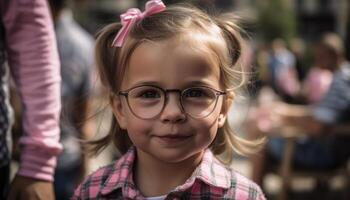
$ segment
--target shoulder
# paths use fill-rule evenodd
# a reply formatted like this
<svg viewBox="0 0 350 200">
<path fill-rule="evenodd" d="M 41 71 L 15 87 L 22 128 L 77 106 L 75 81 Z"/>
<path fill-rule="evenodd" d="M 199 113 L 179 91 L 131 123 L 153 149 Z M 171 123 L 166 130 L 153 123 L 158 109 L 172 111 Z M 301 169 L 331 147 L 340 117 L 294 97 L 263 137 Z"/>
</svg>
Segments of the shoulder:
<svg viewBox="0 0 350 200">
<path fill-rule="evenodd" d="M 64 29 L 63 28 L 60 30 L 56 30 L 56 33 L 58 48 L 61 54 L 66 52 L 69 53 L 73 54 L 74 56 L 78 56 L 84 59 L 91 59 L 91 56 L 93 56 L 94 50 L 94 41 L 92 37 L 85 32 L 77 28 L 76 27 L 74 32 L 74 30 Z"/>
<path fill-rule="evenodd" d="M 214 195 L 218 195 L 224 199 L 234 199 L 257 200 L 265 200 L 264 194 L 258 185 L 241 174 L 235 170 L 231 167 L 226 165 L 221 162 L 213 155 L 211 151 L 206 151 L 203 158 L 202 162 L 198 170 L 196 170 L 197 174 L 197 177 L 203 181 L 202 183 L 204 187 L 200 191 L 210 191 L 210 193 Z"/>
<path fill-rule="evenodd" d="M 101 190 L 104 184 L 112 173 L 114 164 L 110 164 L 97 170 L 85 178 L 83 182 L 77 187 L 74 193 L 74 195 L 72 199 L 87 199 L 96 198 Z"/>
<path fill-rule="evenodd" d="M 56 25 L 56 35 L 58 43 L 58 47 L 61 53 L 67 53 L 68 55 L 72 55 L 80 57 L 84 59 L 89 59 L 93 56 L 94 42 L 94 38 L 86 31 L 75 21 L 68 15 L 70 14 L 65 14 L 65 16 L 62 16 L 58 23 Z"/>
<path fill-rule="evenodd" d="M 332 108 L 336 110 L 343 111 L 349 109 L 350 103 L 350 96 L 348 92 L 346 92 L 350 90 L 350 66 L 346 61 L 342 66 L 335 74 L 333 77 L 333 80 L 328 91 L 324 97 L 316 106 L 316 108 L 321 108 L 325 107 L 328 108 Z M 325 114 L 327 113 L 322 113 Z"/>
<path fill-rule="evenodd" d="M 237 199 L 258 200 L 264 200 L 266 199 L 260 187 L 255 183 L 251 180 L 246 177 L 235 170 L 231 168 L 231 182 L 230 187 L 227 192 L 225 197 L 230 198 Z"/>
<path fill-rule="evenodd" d="M 349 84 L 350 84 L 350 62 L 346 61 L 341 65 L 341 67 L 337 75 L 339 76 Z"/>
<path fill-rule="evenodd" d="M 132 172 L 133 163 L 135 159 L 135 152 L 134 148 L 130 148 L 129 151 L 113 163 L 97 170 L 87 177 L 80 186 L 76 189 L 74 193 L 73 200 L 80 199 L 98 199 L 126 185 L 130 185 L 132 180 L 130 182 L 129 178 Z"/>
</svg>

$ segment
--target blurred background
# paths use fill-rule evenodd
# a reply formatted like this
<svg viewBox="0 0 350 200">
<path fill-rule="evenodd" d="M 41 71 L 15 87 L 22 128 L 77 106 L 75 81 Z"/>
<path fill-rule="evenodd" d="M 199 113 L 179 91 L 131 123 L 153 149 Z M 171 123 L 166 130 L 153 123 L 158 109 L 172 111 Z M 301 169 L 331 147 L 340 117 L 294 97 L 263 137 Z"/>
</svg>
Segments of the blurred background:
<svg viewBox="0 0 350 200">
<path fill-rule="evenodd" d="M 348 157 L 340 163 L 324 166 L 318 163 L 309 165 L 309 157 L 324 157 L 314 148 L 310 148 L 308 131 L 299 128 L 273 129 L 265 127 L 277 126 L 267 117 L 257 117 L 261 111 L 276 103 L 301 106 L 305 109 L 320 102 L 330 87 L 333 75 L 342 68 L 346 68 L 350 57 L 350 1 L 346 0 L 192 0 L 185 1 L 170 0 L 162 0 L 167 5 L 182 2 L 191 3 L 213 14 L 232 12 L 240 16 L 245 40 L 242 53 L 242 65 L 247 73 L 247 87 L 241 90 L 230 113 L 229 120 L 237 134 L 243 137 L 254 138 L 265 135 L 269 140 L 264 151 L 253 157 L 236 156 L 232 166 L 243 174 L 255 180 L 263 189 L 268 199 L 350 199 L 349 161 Z M 56 173 L 56 192 L 61 193 L 66 192 L 68 197 L 71 191 L 61 186 L 71 182 L 74 187 L 84 176 L 117 158 L 117 153 L 113 147 L 108 148 L 97 157 L 89 158 L 79 150 L 78 138 L 90 138 L 104 136 L 109 128 L 110 114 L 104 111 L 108 103 L 101 101 L 103 92 L 98 81 L 93 62 L 86 57 L 93 58 L 93 44 L 94 36 L 98 30 L 107 24 L 119 21 L 119 14 L 132 7 L 144 8 L 145 0 L 50 0 L 58 39 L 61 62 L 67 66 L 62 72 L 62 76 L 70 75 L 67 80 L 72 84 L 63 89 L 66 95 L 62 97 L 64 103 L 61 118 L 68 134 L 74 131 L 74 138 L 64 137 L 65 155 L 60 159 L 62 171 Z M 15 106 L 18 119 L 14 129 L 15 139 L 21 134 L 20 121 L 20 106 Z M 71 180 L 61 179 L 57 176 L 64 176 L 77 170 L 82 172 L 77 176 L 71 176 Z M 69 117 L 72 113 L 80 113 L 73 119 Z M 82 53 L 74 53 L 72 49 L 80 49 Z M 350 113 L 346 113 L 344 118 L 350 120 Z M 350 133 L 350 129 L 342 129 L 343 133 Z M 81 88 L 78 92 L 67 88 Z M 14 93 L 13 104 L 18 104 Z M 65 38 L 72 37 L 77 44 Z M 350 91 L 345 89 L 344 93 L 350 95 Z M 255 129 L 251 129 L 258 124 L 263 124 Z M 66 195 L 56 199 L 67 199 Z M 15 152 L 19 150 L 14 143 Z M 62 62 L 69 58 L 71 62 Z M 84 80 L 80 80 L 82 74 L 84 74 Z M 329 139 L 322 136 L 322 141 Z M 14 159 L 13 168 L 17 167 Z M 347 142 L 346 149 L 350 148 Z M 74 68 L 73 73 L 70 67 Z"/>
<path fill-rule="evenodd" d="M 349 12 L 348 0 L 310 0 L 306 1 L 300 0 L 268 0 L 264 1 L 252 0 L 187 0 L 187 1 L 173 0 L 163 1 L 168 5 L 173 3 L 186 2 L 197 5 L 211 12 L 217 13 L 222 12 L 234 12 L 243 17 L 247 24 L 246 28 L 253 37 L 254 41 L 259 42 L 267 42 L 277 38 L 281 38 L 289 41 L 295 37 L 299 37 L 307 42 L 312 42 L 324 32 L 337 32 L 345 41 L 348 36 L 347 33 L 349 28 L 348 24 Z M 119 20 L 119 14 L 129 8 L 134 6 L 140 8 L 144 7 L 145 0 L 131 0 L 76 0 L 73 4 L 75 18 L 87 31 L 93 34 L 105 24 Z"/>
</svg>

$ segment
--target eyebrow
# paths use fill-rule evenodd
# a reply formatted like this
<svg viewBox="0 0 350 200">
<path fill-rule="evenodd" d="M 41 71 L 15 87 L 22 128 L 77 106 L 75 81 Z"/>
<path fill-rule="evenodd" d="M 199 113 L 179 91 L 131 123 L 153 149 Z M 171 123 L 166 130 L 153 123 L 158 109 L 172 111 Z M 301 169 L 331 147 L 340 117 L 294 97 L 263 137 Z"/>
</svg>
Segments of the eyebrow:
<svg viewBox="0 0 350 200">
<path fill-rule="evenodd" d="M 141 81 L 137 82 L 133 84 L 132 83 L 132 87 L 142 86 L 145 85 L 149 85 L 160 86 L 161 84 L 160 82 L 156 81 Z"/>
<path fill-rule="evenodd" d="M 187 82 L 181 87 L 179 88 L 186 88 L 190 87 L 201 86 L 214 87 L 212 83 L 210 81 L 200 80 L 202 81 L 200 81 L 196 80 Z M 160 87 L 164 88 L 161 82 L 155 81 L 139 81 L 141 82 L 137 82 L 133 84 L 132 83 L 132 87 L 142 86 L 144 85 L 148 85 Z M 170 88 L 173 89 L 175 88 Z M 169 89 L 168 87 L 167 89 Z"/>
<path fill-rule="evenodd" d="M 191 86 L 208 86 L 213 87 L 212 83 L 209 81 L 205 81 L 201 80 L 203 81 L 191 81 L 185 84 L 188 86 L 186 87 Z"/>
</svg>

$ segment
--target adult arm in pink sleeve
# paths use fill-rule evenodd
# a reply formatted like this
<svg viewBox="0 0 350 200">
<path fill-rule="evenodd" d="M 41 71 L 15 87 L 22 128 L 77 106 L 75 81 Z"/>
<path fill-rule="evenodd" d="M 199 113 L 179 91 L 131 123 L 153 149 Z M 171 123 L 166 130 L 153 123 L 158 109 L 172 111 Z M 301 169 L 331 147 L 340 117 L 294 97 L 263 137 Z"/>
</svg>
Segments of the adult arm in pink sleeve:
<svg viewBox="0 0 350 200">
<path fill-rule="evenodd" d="M 59 62 L 53 25 L 46 0 L 4 0 L 4 9 L 2 12 L 2 16 L 6 32 L 6 43 L 9 65 L 19 93 L 22 102 L 23 112 L 23 121 L 24 135 L 19 139 L 22 146 L 21 160 L 18 175 L 48 181 L 52 181 L 57 156 L 62 148 L 59 142 L 59 123 L 60 101 L 60 73 Z"/>
</svg>

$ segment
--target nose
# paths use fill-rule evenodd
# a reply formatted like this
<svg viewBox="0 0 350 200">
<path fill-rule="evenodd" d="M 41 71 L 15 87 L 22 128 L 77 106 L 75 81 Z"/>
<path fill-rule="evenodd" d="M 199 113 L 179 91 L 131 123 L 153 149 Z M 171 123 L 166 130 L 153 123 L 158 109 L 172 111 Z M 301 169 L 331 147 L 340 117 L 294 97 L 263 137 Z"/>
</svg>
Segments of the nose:
<svg viewBox="0 0 350 200">
<path fill-rule="evenodd" d="M 180 100 L 179 94 L 173 93 L 168 93 L 167 99 L 163 110 L 160 117 L 163 122 L 177 123 L 181 123 L 182 122 L 186 119 L 186 115 L 181 105 Z"/>
</svg>

